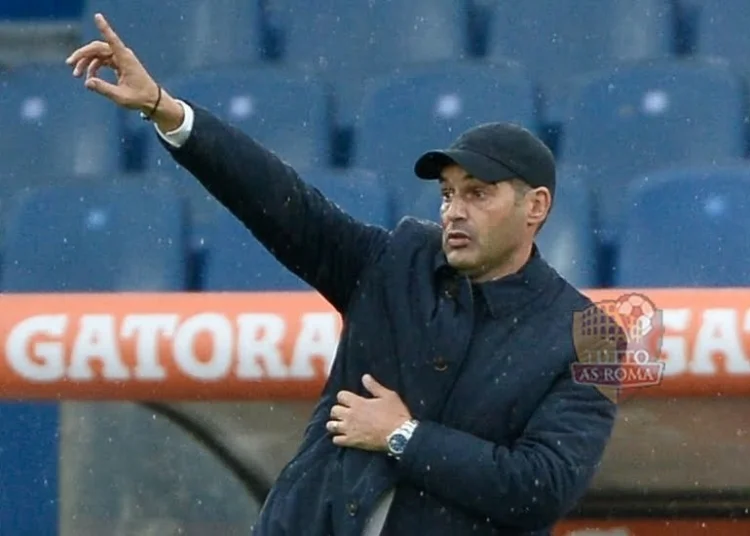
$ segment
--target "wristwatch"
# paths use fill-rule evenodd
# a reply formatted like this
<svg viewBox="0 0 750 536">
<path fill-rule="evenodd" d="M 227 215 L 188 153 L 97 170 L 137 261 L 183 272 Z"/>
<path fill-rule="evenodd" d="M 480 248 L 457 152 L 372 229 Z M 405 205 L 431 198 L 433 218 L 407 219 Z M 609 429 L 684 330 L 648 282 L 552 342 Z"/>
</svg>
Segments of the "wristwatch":
<svg viewBox="0 0 750 536">
<path fill-rule="evenodd" d="M 419 424 L 417 420 L 413 419 L 407 421 L 391 433 L 387 438 L 387 447 L 389 455 L 397 459 L 403 454 L 408 442 Z"/>
</svg>

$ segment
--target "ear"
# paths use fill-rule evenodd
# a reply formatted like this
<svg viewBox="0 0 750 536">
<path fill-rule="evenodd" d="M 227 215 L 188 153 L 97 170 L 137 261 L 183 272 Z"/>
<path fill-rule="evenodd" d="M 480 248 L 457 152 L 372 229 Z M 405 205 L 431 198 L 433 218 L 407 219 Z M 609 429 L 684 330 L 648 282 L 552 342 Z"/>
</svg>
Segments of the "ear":
<svg viewBox="0 0 750 536">
<path fill-rule="evenodd" d="M 549 189 L 545 187 L 540 187 L 531 191 L 528 196 L 529 204 L 528 203 L 527 221 L 529 225 L 539 225 L 547 218 L 551 205 L 551 195 Z"/>
</svg>

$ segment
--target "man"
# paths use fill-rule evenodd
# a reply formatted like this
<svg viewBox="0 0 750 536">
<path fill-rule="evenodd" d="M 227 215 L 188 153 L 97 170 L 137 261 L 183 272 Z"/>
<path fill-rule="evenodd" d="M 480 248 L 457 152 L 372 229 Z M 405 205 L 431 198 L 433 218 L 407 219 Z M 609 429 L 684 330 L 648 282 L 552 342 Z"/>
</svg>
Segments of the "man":
<svg viewBox="0 0 750 536">
<path fill-rule="evenodd" d="M 425 179 L 438 179 L 443 192 L 442 227 L 405 217 L 392 232 L 354 220 L 299 178 L 295 171 L 253 140 L 196 105 L 178 100 L 160 88 L 100 14 L 95 21 L 104 38 L 76 50 L 67 61 L 89 89 L 152 120 L 165 148 L 247 227 L 283 264 L 318 290 L 343 315 L 344 327 L 332 370 L 298 453 L 279 476 L 254 529 L 261 536 L 392 535 L 543 535 L 582 497 L 597 467 L 613 427 L 615 404 L 595 388 L 574 383 L 569 366 L 577 359 L 572 336 L 573 314 L 591 305 L 542 259 L 534 244 L 534 235 L 547 218 L 555 191 L 555 165 L 549 150 L 529 132 L 508 124 L 487 124 L 466 132 L 450 150 L 429 152 L 417 161 L 416 174 Z M 102 65 L 115 69 L 118 83 L 110 84 L 96 76 Z"/>
</svg>

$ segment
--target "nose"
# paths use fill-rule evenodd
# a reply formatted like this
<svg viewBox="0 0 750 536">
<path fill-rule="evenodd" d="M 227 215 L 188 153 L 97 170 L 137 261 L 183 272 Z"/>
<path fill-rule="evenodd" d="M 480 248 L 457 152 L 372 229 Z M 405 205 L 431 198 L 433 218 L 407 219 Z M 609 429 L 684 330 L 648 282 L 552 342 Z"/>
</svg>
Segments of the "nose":
<svg viewBox="0 0 750 536">
<path fill-rule="evenodd" d="M 458 220 L 465 220 L 467 216 L 465 203 L 461 200 L 459 196 L 453 196 L 450 200 L 443 203 L 443 208 L 442 213 L 444 221 L 450 222 Z"/>
</svg>

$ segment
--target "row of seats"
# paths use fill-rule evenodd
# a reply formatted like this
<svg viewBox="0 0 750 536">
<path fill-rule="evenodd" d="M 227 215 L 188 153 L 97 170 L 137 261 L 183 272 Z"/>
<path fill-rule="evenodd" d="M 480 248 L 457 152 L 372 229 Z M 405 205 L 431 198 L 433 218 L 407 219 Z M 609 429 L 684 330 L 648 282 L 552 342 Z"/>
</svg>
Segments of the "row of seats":
<svg viewBox="0 0 750 536">
<path fill-rule="evenodd" d="M 180 192 L 166 183 L 139 183 L 132 180 L 105 185 L 80 184 L 34 189 L 17 199 L 8 214 L 0 274 L 0 287 L 7 292 L 105 291 L 252 290 L 303 290 L 309 288 L 276 261 L 223 206 L 211 219 L 197 226 Z M 671 168 L 649 177 L 628 191 L 628 208 L 622 230 L 613 281 L 616 286 L 743 286 L 750 278 L 750 240 L 750 165 Z M 579 287 L 602 287 L 596 239 L 588 210 L 588 199 L 574 180 L 561 183 L 554 211 L 537 240 L 543 254 L 568 279 Z M 359 220 L 391 228 L 403 214 L 397 214 L 372 173 L 360 170 L 339 176 L 320 170 L 303 174 L 303 178 Z M 439 195 L 437 190 L 406 209 L 405 213 L 438 222 Z"/>
<path fill-rule="evenodd" d="M 551 86 L 574 74 L 610 67 L 615 60 L 665 57 L 680 49 L 682 12 L 690 9 L 697 14 L 692 46 L 701 54 L 724 56 L 747 65 L 748 39 L 743 29 L 748 27 L 750 13 L 744 0 L 528 0 L 512 3 L 490 0 L 262 0 L 168 0 L 155 4 L 146 0 L 87 0 L 83 15 L 85 39 L 98 37 L 90 22 L 93 12 L 107 13 L 130 43 L 138 44 L 151 67 L 161 75 L 174 74 L 177 69 L 190 69 L 217 62 L 258 62 L 271 57 L 294 65 L 332 73 L 377 68 L 403 62 L 454 60 L 474 55 L 516 59 L 532 68 L 534 77 Z M 279 45 L 268 44 L 275 38 Z"/>
<path fill-rule="evenodd" d="M 624 66 L 590 76 L 580 82 L 565 104 L 567 118 L 555 151 L 563 172 L 580 176 L 584 188 L 592 192 L 598 225 L 606 236 L 613 236 L 625 209 L 624 190 L 636 177 L 670 165 L 722 163 L 747 157 L 745 79 L 726 66 L 692 61 L 668 61 Z M 534 83 L 515 67 L 478 64 L 443 64 L 391 74 L 371 86 L 361 106 L 349 166 L 377 171 L 384 187 L 410 202 L 422 195 L 425 185 L 412 179 L 414 160 L 425 150 L 449 144 L 462 130 L 485 121 L 515 121 L 544 136 L 545 132 L 536 109 Z M 88 93 L 64 66 L 49 68 L 29 67 L 0 79 L 0 147 L 4 148 L 0 169 L 0 194 L 66 176 L 106 176 L 124 171 L 124 156 L 134 140 L 143 139 L 148 144 L 140 171 L 186 176 L 159 146 L 151 125 L 139 120 L 137 134 L 129 138 L 122 117 L 132 117 L 102 98 Z M 171 82 L 171 92 L 207 108 L 252 135 L 299 169 L 331 166 L 332 134 L 330 95 L 324 83 L 308 75 L 281 70 L 217 69 L 192 73 Z"/>
<path fill-rule="evenodd" d="M 683 32 L 680 14 L 687 9 L 685 0 L 528 0 L 512 3 L 489 0 L 279 0 L 270 1 L 226 0 L 217 3 L 204 0 L 176 0 L 160 2 L 159 8 L 146 0 L 135 0 L 149 5 L 140 10 L 134 3 L 117 0 L 87 0 L 83 21 L 84 40 L 98 38 L 95 27 L 89 22 L 96 11 L 107 13 L 129 43 L 136 47 L 146 63 L 160 79 L 214 64 L 255 65 L 272 61 L 320 75 L 338 90 L 342 121 L 352 120 L 361 96 L 362 79 L 403 65 L 440 61 L 454 62 L 479 57 L 498 62 L 515 61 L 525 66 L 530 77 L 539 82 L 545 98 L 556 99 L 557 89 L 574 76 L 612 67 L 621 62 L 668 58 L 685 50 L 702 57 L 722 57 L 750 73 L 750 62 L 746 54 L 750 41 L 744 29 L 750 26 L 750 12 L 743 0 L 701 0 L 691 13 L 697 14 Z M 150 17 L 140 15 L 147 9 Z"/>
</svg>

